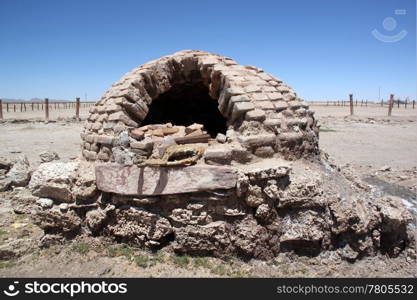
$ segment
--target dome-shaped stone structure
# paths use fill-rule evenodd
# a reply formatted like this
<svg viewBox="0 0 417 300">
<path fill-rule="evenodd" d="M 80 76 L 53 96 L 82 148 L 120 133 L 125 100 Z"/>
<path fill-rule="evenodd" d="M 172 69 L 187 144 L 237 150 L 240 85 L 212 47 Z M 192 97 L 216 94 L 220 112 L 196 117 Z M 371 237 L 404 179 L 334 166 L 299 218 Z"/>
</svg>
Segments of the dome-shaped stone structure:
<svg viewBox="0 0 417 300">
<path fill-rule="evenodd" d="M 72 202 L 67 208 L 58 205 L 39 211 L 37 217 L 46 234 L 42 243 L 58 238 L 71 238 L 80 233 L 106 236 L 125 243 L 157 249 L 170 245 L 175 252 L 195 255 L 234 256 L 247 258 L 271 259 L 280 254 L 317 256 L 328 250 L 332 263 L 334 255 L 350 261 L 379 253 L 398 256 L 404 249 L 414 255 L 415 242 L 411 217 L 400 200 L 380 198 L 354 176 L 344 174 L 323 155 L 315 155 L 318 151 L 318 129 L 312 112 L 293 90 L 279 80 L 254 67 L 240 66 L 231 59 L 199 51 L 183 51 L 148 63 L 127 73 L 93 107 L 82 134 L 83 159 L 65 164 L 44 164 L 33 174 L 30 185 L 36 196 L 56 199 L 57 203 Z"/>
<path fill-rule="evenodd" d="M 203 125 L 212 138 L 220 134 L 219 140 L 227 141 L 226 159 L 221 158 L 217 162 L 230 161 L 245 162 L 255 157 L 283 156 L 289 160 L 318 152 L 318 131 L 313 113 L 302 99 L 298 98 L 294 90 L 280 80 L 255 67 L 238 65 L 233 59 L 201 51 L 182 51 L 147 63 L 127 73 L 108 90 L 90 111 L 90 115 L 81 136 L 83 140 L 82 149 L 83 157 L 90 161 L 115 162 L 126 162 L 119 154 L 131 151 L 145 159 L 152 154 L 154 142 L 163 140 L 166 135 L 181 131 L 174 126 L 187 126 L 197 123 Z M 180 133 L 172 137 L 187 136 L 188 131 Z M 157 129 L 164 129 L 154 124 L 168 124 L 163 131 Z M 143 126 L 135 134 L 132 130 Z"/>
</svg>

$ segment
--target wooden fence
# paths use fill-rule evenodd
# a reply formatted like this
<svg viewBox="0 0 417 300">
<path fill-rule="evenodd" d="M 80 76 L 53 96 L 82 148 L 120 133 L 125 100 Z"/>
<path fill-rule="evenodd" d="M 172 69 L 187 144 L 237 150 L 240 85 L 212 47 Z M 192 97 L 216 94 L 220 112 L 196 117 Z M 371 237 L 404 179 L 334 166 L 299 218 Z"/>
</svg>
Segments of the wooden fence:
<svg viewBox="0 0 417 300">
<path fill-rule="evenodd" d="M 96 102 L 81 102 L 79 97 L 74 101 L 58 101 L 52 102 L 47 98 L 42 102 L 39 101 L 35 102 L 7 102 L 1 99 L 0 100 L 0 121 L 8 113 L 24 112 L 37 111 L 44 111 L 45 120 L 49 120 L 49 112 L 55 110 L 74 110 L 74 115 L 78 121 L 80 118 L 80 109 L 89 107 L 93 106 Z"/>
<path fill-rule="evenodd" d="M 354 115 L 354 106 L 368 107 L 368 105 L 373 107 L 377 106 L 384 107 L 386 106 L 388 110 L 388 116 L 391 116 L 393 108 L 398 108 L 404 107 L 404 109 L 415 109 L 416 104 L 416 100 L 409 101 L 408 99 L 405 100 L 395 99 L 393 94 L 390 95 L 390 99 L 387 101 L 382 100 L 377 102 L 368 102 L 368 100 L 363 100 L 359 101 L 357 100 L 353 101 L 353 95 L 349 93 L 349 100 L 322 101 L 307 101 L 312 106 L 349 106 L 351 115 Z"/>
<path fill-rule="evenodd" d="M 346 106 L 346 107 L 350 106 L 350 101 L 348 100 L 333 100 L 331 101 L 307 101 L 310 105 L 319 106 Z M 371 101 L 362 100 L 360 101 L 357 100 L 353 101 L 353 106 L 361 106 L 366 107 L 370 106 L 374 107 L 377 106 L 384 107 L 388 107 L 390 103 L 390 101 L 371 102 Z M 396 108 L 415 109 L 416 105 L 416 100 L 408 101 L 397 100 L 393 100 L 393 107 Z"/>
</svg>

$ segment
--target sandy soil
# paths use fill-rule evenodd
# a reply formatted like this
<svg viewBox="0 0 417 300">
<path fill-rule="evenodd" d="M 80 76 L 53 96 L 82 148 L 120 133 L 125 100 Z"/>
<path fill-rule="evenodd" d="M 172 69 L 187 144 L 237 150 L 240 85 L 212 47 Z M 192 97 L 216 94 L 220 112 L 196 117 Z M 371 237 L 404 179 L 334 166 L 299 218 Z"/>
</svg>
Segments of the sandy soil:
<svg viewBox="0 0 417 300">
<path fill-rule="evenodd" d="M 0 193 L 0 246 L 13 243 L 19 250 L 15 256 L 7 259 L 0 257 L 0 276 L 60 276 L 67 277 L 90 276 L 99 277 L 106 276 L 117 277 L 121 276 L 186 277 L 215 277 L 219 276 L 236 277 L 248 276 L 253 277 L 315 277 L 319 276 L 362 277 L 370 276 L 403 277 L 416 276 L 416 268 L 415 261 L 408 261 L 402 256 L 396 258 L 376 257 L 364 259 L 354 264 L 327 258 L 332 264 L 322 265 L 320 257 L 313 258 L 281 256 L 269 264 L 254 260 L 246 262 L 235 259 L 226 261 L 213 258 L 197 258 L 176 256 L 169 248 L 154 254 L 122 245 L 115 245 L 104 239 L 80 237 L 64 245 L 40 250 L 37 245 L 41 232 L 28 215 L 18 215 L 13 212 L 11 202 L 4 200 L 17 191 Z M 355 107 L 355 117 L 348 116 L 349 107 L 313 106 L 321 125 L 320 140 L 320 147 L 340 166 L 342 171 L 347 170 L 387 194 L 401 197 L 410 203 L 410 208 L 416 207 L 417 178 L 417 109 L 394 108 L 392 117 L 386 117 L 386 107 Z M 67 111 L 62 116 L 47 124 L 42 122 L 12 123 L 12 117 L 6 115 L 7 122 L 0 123 L 0 156 L 13 157 L 20 154 L 26 154 L 33 166 L 39 165 L 39 151 L 48 150 L 56 151 L 64 162 L 79 156 L 79 133 L 83 123 L 66 120 L 72 116 L 72 111 Z M 28 114 L 30 118 L 42 117 Z M 86 117 L 86 109 L 81 116 Z"/>
<path fill-rule="evenodd" d="M 404 168 L 417 167 L 417 110 L 400 108 L 400 109 L 395 108 L 391 117 L 387 117 L 387 112 L 386 108 L 378 107 L 355 107 L 355 116 L 349 116 L 349 107 L 315 106 L 311 106 L 315 111 L 321 125 L 320 142 L 320 148 L 327 152 L 340 164 L 344 164 L 349 163 L 354 165 L 380 167 L 387 164 L 395 168 Z"/>
</svg>

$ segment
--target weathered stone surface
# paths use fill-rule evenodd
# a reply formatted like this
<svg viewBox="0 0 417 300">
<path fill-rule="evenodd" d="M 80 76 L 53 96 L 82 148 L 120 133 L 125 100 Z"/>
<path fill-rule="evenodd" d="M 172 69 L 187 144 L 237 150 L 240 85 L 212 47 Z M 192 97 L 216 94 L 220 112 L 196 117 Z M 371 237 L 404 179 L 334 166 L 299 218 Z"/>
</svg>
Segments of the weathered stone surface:
<svg viewBox="0 0 417 300">
<path fill-rule="evenodd" d="M 80 162 L 80 163 L 75 176 L 75 181 L 72 187 L 72 192 L 74 200 L 78 201 L 78 202 L 82 201 L 86 201 L 94 199 L 98 191 L 96 185 L 95 171 L 94 167 L 95 167 L 93 163 L 84 162 Z"/>
<path fill-rule="evenodd" d="M 131 148 L 136 149 L 142 150 L 145 151 L 152 151 L 154 143 L 151 139 L 147 139 L 140 142 L 134 142 L 130 143 Z"/>
<path fill-rule="evenodd" d="M 0 192 L 2 192 L 8 190 L 11 185 L 12 181 L 10 178 L 6 177 L 0 177 Z"/>
<path fill-rule="evenodd" d="M 264 157 L 264 158 L 268 157 L 272 157 L 274 155 L 274 151 L 272 147 L 270 146 L 264 146 L 256 149 L 254 154 L 259 157 Z"/>
<path fill-rule="evenodd" d="M 57 153 L 52 151 L 43 151 L 45 152 L 41 152 L 39 155 L 42 163 L 46 162 L 50 162 L 54 160 L 58 160 L 60 159 Z"/>
<path fill-rule="evenodd" d="M 29 181 L 31 176 L 32 170 L 29 164 L 28 160 L 26 156 L 22 155 L 23 156 L 19 156 L 7 174 L 7 176 L 11 181 L 11 185 L 16 186 L 25 186 L 27 185 Z"/>
<path fill-rule="evenodd" d="M 274 103 L 275 108 L 277 112 L 279 112 L 286 109 L 288 106 L 287 102 L 285 101 L 278 101 Z"/>
<path fill-rule="evenodd" d="M 224 147 L 218 146 L 217 147 L 213 147 L 207 148 L 204 154 L 204 158 L 206 163 L 211 164 L 223 165 L 227 165 L 231 163 L 232 155 L 232 149 L 228 147 Z"/>
<path fill-rule="evenodd" d="M 133 151 L 136 149 L 132 149 L 132 152 L 129 150 L 117 147 L 113 147 L 115 148 L 112 148 L 113 152 L 113 157 L 115 162 L 119 164 L 130 165 L 131 165 L 134 163 L 135 157 L 135 153 L 133 153 Z M 146 153 L 150 153 L 148 152 L 143 152 Z"/>
<path fill-rule="evenodd" d="M 224 144 L 222 143 L 226 143 L 227 139 L 226 135 L 219 133 L 218 133 L 216 137 L 216 139 L 218 142 Z"/>
<path fill-rule="evenodd" d="M 36 208 L 36 202 L 39 198 L 35 196 L 33 196 L 29 190 L 25 188 L 21 187 L 17 187 L 10 191 L 8 196 L 5 197 L 10 197 L 13 210 L 16 214 L 32 214 L 33 212 Z"/>
<path fill-rule="evenodd" d="M 164 136 L 169 135 L 175 134 L 175 133 L 179 132 L 179 128 L 173 127 L 169 128 L 168 126 L 167 128 L 163 128 L 161 129 Z"/>
<path fill-rule="evenodd" d="M 117 147 L 118 146 L 128 147 L 130 142 L 128 130 L 124 130 L 120 132 L 117 138 L 114 143 Z"/>
<path fill-rule="evenodd" d="M 193 132 L 198 130 L 202 130 L 204 126 L 201 124 L 193 123 L 195 124 L 190 125 L 185 128 L 185 133 L 188 134 L 192 133 Z"/>
<path fill-rule="evenodd" d="M 34 195 L 40 197 L 49 198 L 62 201 L 73 201 L 72 188 L 75 180 L 76 172 L 79 166 L 79 162 L 71 162 L 67 163 L 59 162 L 51 162 L 47 163 L 41 164 L 38 169 L 34 172 L 29 184 L 29 187 Z"/>
<path fill-rule="evenodd" d="M 232 112 L 231 117 L 232 122 L 242 115 L 247 112 L 254 109 L 255 107 L 253 103 L 249 102 L 237 102 L 235 103 L 234 103 Z"/>
<path fill-rule="evenodd" d="M 209 254 L 214 254 L 217 252 L 221 252 L 218 254 L 223 254 L 220 250 L 226 249 L 231 243 L 229 235 L 228 236 L 229 227 L 227 223 L 222 221 L 217 221 L 209 224 L 200 226 L 198 225 L 189 225 L 185 227 L 180 227 L 175 229 L 175 233 L 176 239 L 174 245 L 174 250 L 180 253 Z"/>
<path fill-rule="evenodd" d="M 135 139 L 138 140 L 139 140 L 143 139 L 145 132 L 139 128 L 136 128 L 130 131 L 130 136 Z"/>
<path fill-rule="evenodd" d="M 37 213 L 35 217 L 35 221 L 39 227 L 43 229 L 48 232 L 54 232 L 59 231 L 57 232 L 67 233 L 74 232 L 79 230 L 82 222 L 80 218 L 73 210 L 69 210 L 65 213 L 61 212 L 58 208 L 50 209 L 42 210 Z"/>
<path fill-rule="evenodd" d="M 205 132 L 203 130 L 199 129 L 196 130 L 191 132 L 186 135 L 186 137 L 200 136 L 201 135 L 205 134 Z"/>
<path fill-rule="evenodd" d="M 256 109 L 251 111 L 250 111 L 246 113 L 245 118 L 247 120 L 252 120 L 263 121 L 265 119 L 265 115 L 266 115 L 264 110 Z"/>
<path fill-rule="evenodd" d="M 143 243 L 149 240 L 158 241 L 169 235 L 172 231 L 171 225 L 167 219 L 158 215 L 151 213 L 139 208 L 126 206 L 115 210 L 115 222 L 107 227 L 114 235 L 128 240 L 132 240 L 139 243 Z"/>
<path fill-rule="evenodd" d="M 308 211 L 292 212 L 285 217 L 282 223 L 284 227 L 283 228 L 283 235 L 280 236 L 280 242 L 299 241 L 310 241 L 317 242 L 323 239 L 325 230 L 325 220 L 316 212 L 312 210 Z"/>
<path fill-rule="evenodd" d="M 4 157 L 0 157 L 0 169 L 2 169 L 9 170 L 12 165 L 12 163 L 9 159 Z"/>
<path fill-rule="evenodd" d="M 109 212 L 114 210 L 115 208 L 112 204 L 104 209 L 99 208 L 91 210 L 86 213 L 86 221 L 87 225 L 91 230 L 94 233 L 100 230 L 105 224 L 109 217 L 108 214 Z"/>
<path fill-rule="evenodd" d="M 100 135 L 96 137 L 95 142 L 102 145 L 107 145 L 111 146 L 114 142 L 115 138 L 111 136 Z"/>
<path fill-rule="evenodd" d="M 54 203 L 52 199 L 46 198 L 39 198 L 36 202 L 39 206 L 45 209 L 51 208 L 52 207 Z"/>
<path fill-rule="evenodd" d="M 117 112 L 110 114 L 108 120 L 111 121 L 120 121 L 124 123 L 124 124 L 128 126 L 137 127 L 138 125 L 137 123 L 128 117 L 125 113 L 120 111 L 121 112 Z"/>
<path fill-rule="evenodd" d="M 227 113 L 231 113 L 233 109 L 234 104 L 240 102 L 250 102 L 250 99 L 248 95 L 234 95 L 236 96 L 231 96 L 227 104 L 227 105 L 226 109 Z"/>
<path fill-rule="evenodd" d="M 258 147 L 263 146 L 274 145 L 276 140 L 276 138 L 275 134 L 258 134 L 260 135 L 243 136 L 239 136 L 238 139 L 244 147 L 249 147 L 247 148 L 254 147 Z"/>
<path fill-rule="evenodd" d="M 259 206 L 265 202 L 265 200 L 262 193 L 262 188 L 256 185 L 250 185 L 248 189 L 248 193 L 246 198 L 246 202 L 248 206 L 255 208 Z"/>
<path fill-rule="evenodd" d="M 226 167 L 204 166 L 172 167 L 157 168 L 147 167 L 125 166 L 114 164 L 103 164 L 96 167 L 97 186 L 99 190 L 124 195 L 153 195 L 176 194 L 203 191 L 217 189 L 231 189 L 235 187 L 237 179 L 237 172 L 235 169 Z"/>
<path fill-rule="evenodd" d="M 240 145 L 238 146 L 234 146 L 232 149 L 232 159 L 240 163 L 247 163 L 251 161 L 252 157 L 252 156 L 251 152 L 250 152 L 241 146 Z"/>
<path fill-rule="evenodd" d="M 248 216 L 241 222 L 239 222 L 234 230 L 233 235 L 234 246 L 238 249 L 238 252 L 246 256 L 251 257 L 256 257 L 262 259 L 271 259 L 274 255 L 274 249 L 276 252 L 279 247 L 279 243 L 276 239 L 276 235 L 269 234 L 265 227 L 258 224 L 256 220 L 252 217 Z"/>
</svg>

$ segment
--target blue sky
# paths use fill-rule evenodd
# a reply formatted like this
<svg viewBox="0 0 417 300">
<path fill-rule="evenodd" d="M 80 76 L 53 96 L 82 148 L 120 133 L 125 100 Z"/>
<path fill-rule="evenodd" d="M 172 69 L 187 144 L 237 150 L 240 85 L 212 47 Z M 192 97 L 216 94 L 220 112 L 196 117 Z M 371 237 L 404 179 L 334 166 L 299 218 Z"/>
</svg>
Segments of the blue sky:
<svg viewBox="0 0 417 300">
<path fill-rule="evenodd" d="M 117 79 L 133 68 L 155 58 L 185 49 L 199 49 L 231 57 L 241 64 L 255 65 L 280 78 L 295 89 L 299 95 L 307 100 L 344 99 L 350 92 L 358 99 L 377 99 L 379 86 L 382 98 L 387 99 L 389 92 L 402 97 L 416 98 L 416 0 L 361 0 L 339 1 L 335 0 L 251 1 L 183 1 L 73 0 L 69 1 L 37 0 L 0 0 L 0 97 L 29 99 L 33 97 L 48 97 L 54 99 L 72 99 L 78 96 L 92 100 L 99 98 Z M 394 36 L 404 30 L 408 32 L 404 39 L 394 43 L 386 43 L 376 39 L 370 32 L 375 29 L 385 35 Z M 395 15 L 395 9 L 406 9 L 406 15 Z"/>
</svg>

